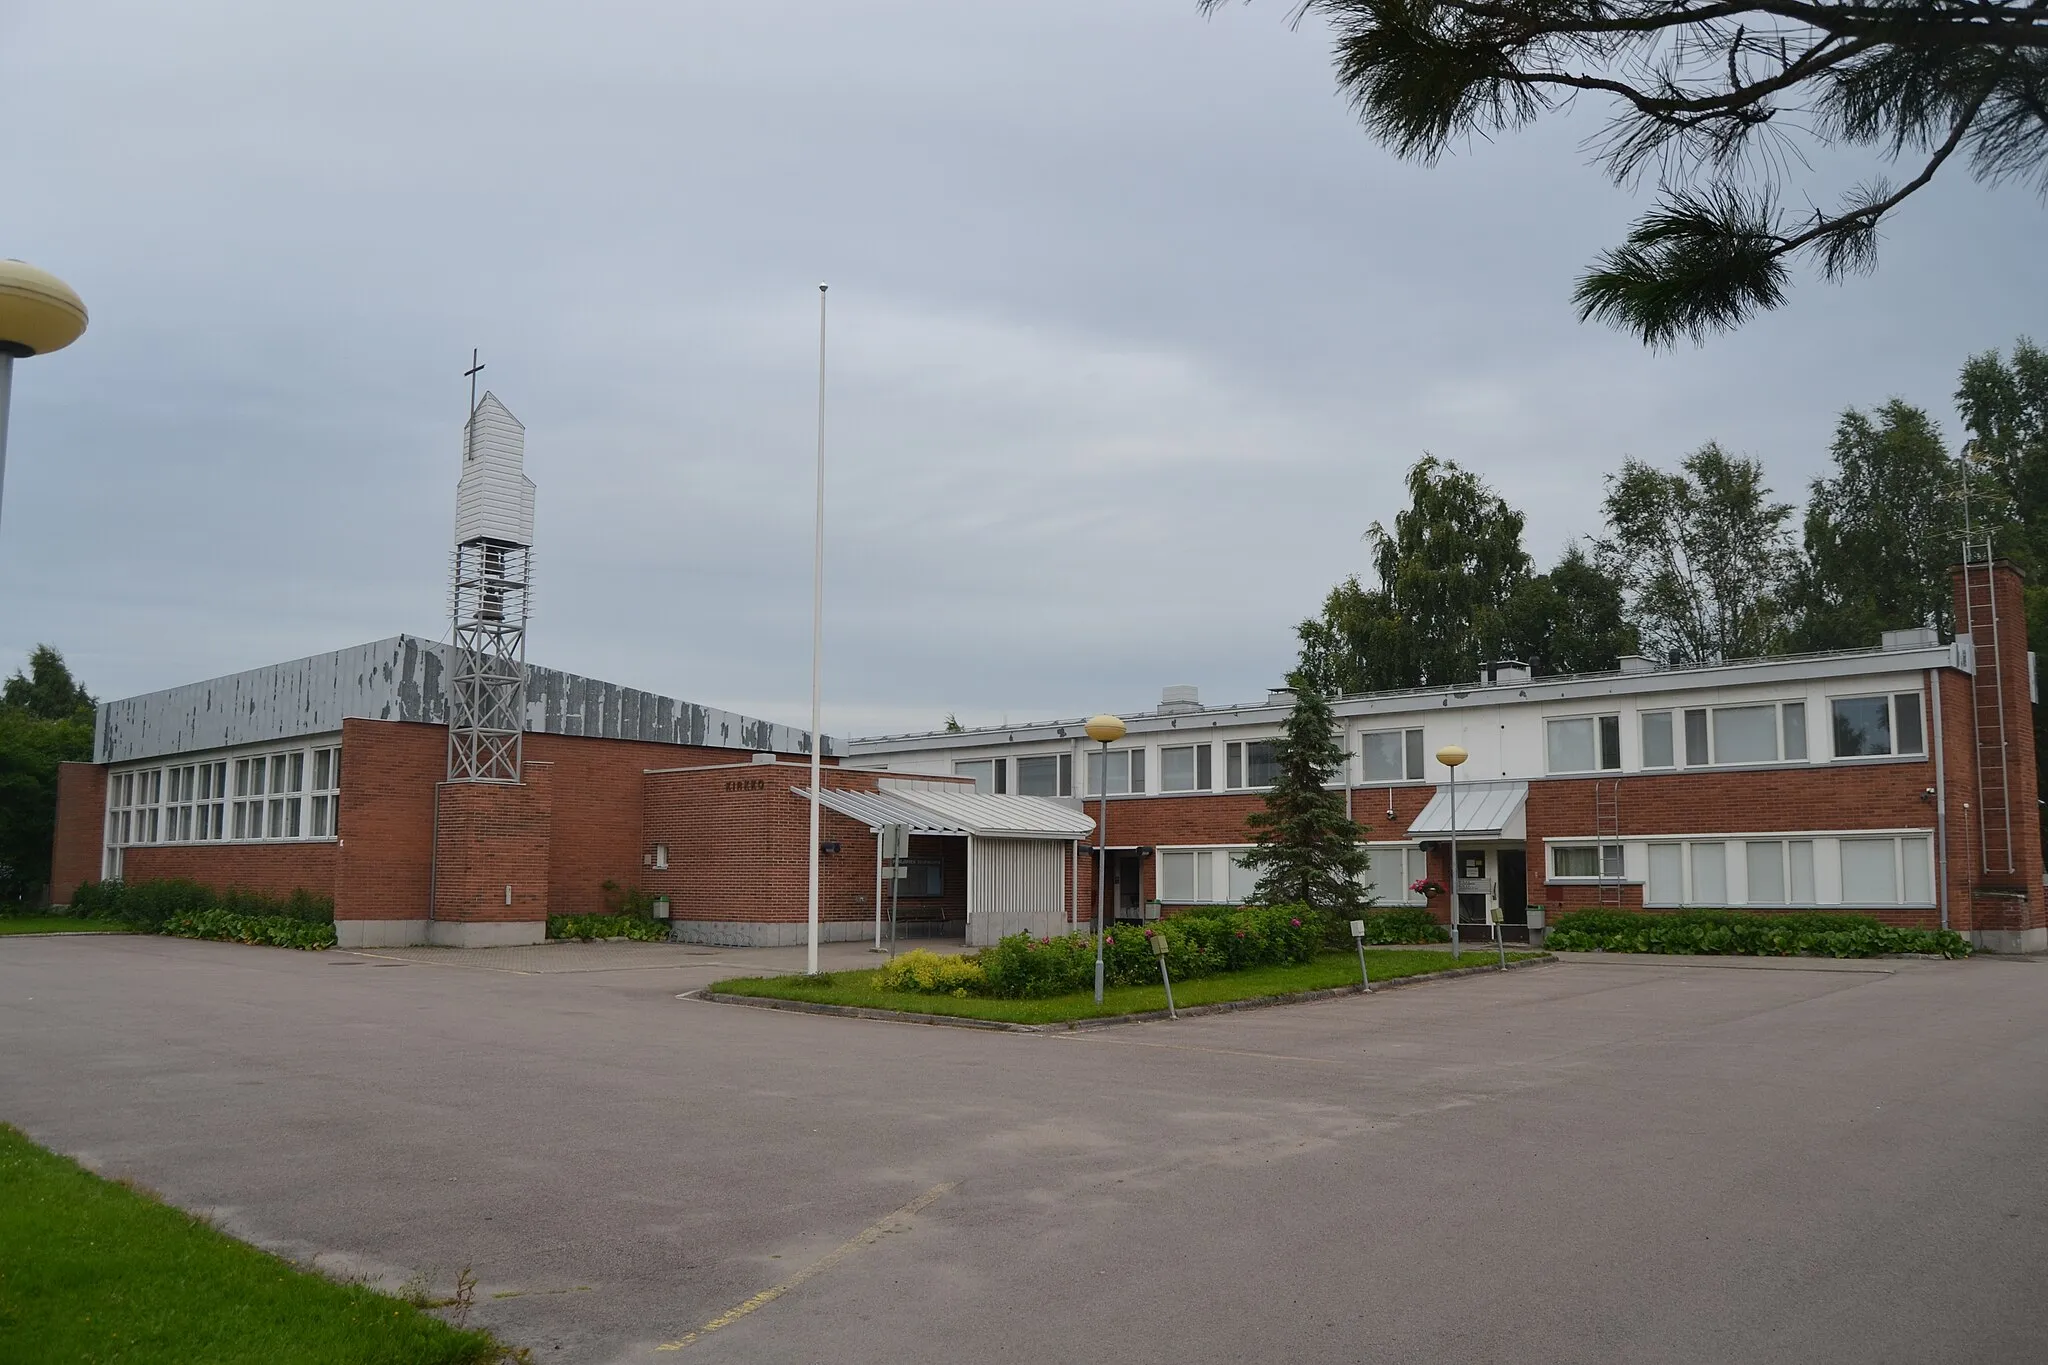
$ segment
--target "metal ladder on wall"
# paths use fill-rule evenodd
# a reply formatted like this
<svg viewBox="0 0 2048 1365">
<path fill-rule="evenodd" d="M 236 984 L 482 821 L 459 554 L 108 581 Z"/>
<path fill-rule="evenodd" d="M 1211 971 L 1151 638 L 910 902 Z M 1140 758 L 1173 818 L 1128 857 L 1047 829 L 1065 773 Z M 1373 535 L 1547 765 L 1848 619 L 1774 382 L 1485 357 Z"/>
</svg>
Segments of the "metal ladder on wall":
<svg viewBox="0 0 2048 1365">
<path fill-rule="evenodd" d="M 1983 870 L 1987 873 L 2010 873 L 2015 870 L 2006 717 L 1999 616 L 1992 565 L 1992 549 L 1989 535 L 1979 542 L 1965 542 L 1963 563 L 1964 619 L 1958 626 L 1969 633 L 1973 643 L 1972 714 L 1978 790 L 1978 816 Z"/>
<path fill-rule="evenodd" d="M 1594 779 L 1595 826 L 1599 872 L 1598 901 L 1603 905 L 1622 905 L 1622 869 L 1617 869 L 1610 877 L 1605 849 L 1620 842 L 1620 779 Z"/>
</svg>

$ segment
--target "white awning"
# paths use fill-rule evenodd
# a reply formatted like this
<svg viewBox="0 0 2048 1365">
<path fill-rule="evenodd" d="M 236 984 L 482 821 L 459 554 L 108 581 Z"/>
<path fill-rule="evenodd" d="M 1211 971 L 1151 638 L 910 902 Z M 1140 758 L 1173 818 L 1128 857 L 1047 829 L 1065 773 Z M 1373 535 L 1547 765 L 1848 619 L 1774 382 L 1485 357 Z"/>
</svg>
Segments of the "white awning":
<svg viewBox="0 0 2048 1365">
<path fill-rule="evenodd" d="M 895 790 L 876 793 L 827 789 L 819 797 L 824 806 L 876 829 L 887 823 L 906 823 L 917 833 L 1032 839 L 1075 839 L 1094 831 L 1093 819 L 1062 803 L 1042 798 L 976 793 L 961 783 L 962 791 L 941 791 L 933 784 L 912 790 Z M 801 800 L 810 800 L 809 789 L 791 789 Z"/>
<path fill-rule="evenodd" d="M 1456 784 L 1455 833 L 1460 837 L 1518 840 L 1526 837 L 1525 805 L 1528 788 L 1527 781 L 1470 781 Z M 1448 839 L 1453 832 L 1451 786 L 1439 785 L 1430 801 L 1411 823 L 1407 832 L 1412 839 Z"/>
</svg>

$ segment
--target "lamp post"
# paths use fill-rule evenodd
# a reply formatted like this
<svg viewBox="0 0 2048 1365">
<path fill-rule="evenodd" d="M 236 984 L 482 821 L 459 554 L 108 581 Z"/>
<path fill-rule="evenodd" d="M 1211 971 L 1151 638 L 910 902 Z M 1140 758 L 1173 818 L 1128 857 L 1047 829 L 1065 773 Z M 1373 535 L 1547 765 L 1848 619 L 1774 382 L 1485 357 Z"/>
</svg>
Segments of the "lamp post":
<svg viewBox="0 0 2048 1365">
<path fill-rule="evenodd" d="M 1104 1000 L 1104 959 L 1103 944 L 1106 883 L 1108 770 L 1107 758 L 1110 744 L 1124 737 L 1126 730 L 1124 722 L 1114 715 L 1102 714 L 1088 719 L 1084 728 L 1087 736 L 1101 745 L 1100 790 L 1100 812 L 1097 835 L 1098 849 L 1098 869 L 1095 926 L 1096 954 L 1094 977 L 1094 999 L 1099 1006 Z"/>
<path fill-rule="evenodd" d="M 1459 897 L 1458 883 L 1459 876 L 1456 805 L 1456 770 L 1469 756 L 1466 750 L 1457 745 L 1448 745 L 1438 749 L 1436 758 L 1450 770 L 1449 797 L 1450 829 L 1450 875 L 1449 879 L 1450 921 L 1454 961 L 1460 958 Z"/>
<path fill-rule="evenodd" d="M 88 317 L 83 302 L 71 288 L 56 277 L 17 260 L 0 260 L 0 486 L 4 486 L 7 429 L 13 360 L 62 349 L 77 339 L 86 329 Z"/>
</svg>

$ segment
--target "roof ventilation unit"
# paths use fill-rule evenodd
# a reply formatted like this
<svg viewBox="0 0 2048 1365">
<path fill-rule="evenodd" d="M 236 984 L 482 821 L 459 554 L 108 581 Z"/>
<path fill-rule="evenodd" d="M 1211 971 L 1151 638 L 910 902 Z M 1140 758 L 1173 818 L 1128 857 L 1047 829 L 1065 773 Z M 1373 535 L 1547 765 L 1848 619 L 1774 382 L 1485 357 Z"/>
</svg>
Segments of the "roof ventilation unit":
<svg viewBox="0 0 2048 1365">
<path fill-rule="evenodd" d="M 1170 685 L 1163 689 L 1158 711 L 1162 713 L 1180 713 L 1201 710 L 1198 687 L 1191 685 Z"/>
<path fill-rule="evenodd" d="M 1649 657 L 1633 654 L 1620 656 L 1618 662 L 1619 670 L 1625 674 L 1638 674 L 1656 671 L 1656 664 Z"/>
<path fill-rule="evenodd" d="M 1940 643 L 1938 630 L 1927 627 L 1884 631 L 1881 635 L 1881 648 L 1885 651 L 1895 651 L 1937 647 Z"/>
</svg>

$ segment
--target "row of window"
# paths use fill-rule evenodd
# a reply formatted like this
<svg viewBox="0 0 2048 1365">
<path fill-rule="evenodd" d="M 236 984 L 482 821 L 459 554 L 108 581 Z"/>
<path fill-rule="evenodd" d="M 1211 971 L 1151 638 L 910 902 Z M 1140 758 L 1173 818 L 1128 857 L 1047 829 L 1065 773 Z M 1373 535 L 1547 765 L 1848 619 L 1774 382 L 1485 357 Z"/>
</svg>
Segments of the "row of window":
<svg viewBox="0 0 2048 1365">
<path fill-rule="evenodd" d="M 1730 862 L 1741 858 L 1743 892 L 1739 902 L 1750 906 L 1787 907 L 1820 905 L 1815 872 L 1816 840 L 1810 838 L 1650 842 L 1644 902 L 1655 907 L 1730 905 Z M 1859 906 L 1926 905 L 1934 902 L 1931 844 L 1927 835 L 1849 836 L 1832 839 L 1839 868 L 1839 893 L 1829 903 Z M 1244 846 L 1159 850 L 1158 895 L 1167 904 L 1239 903 L 1251 898 L 1259 876 L 1239 862 Z M 1383 845 L 1370 848 L 1370 864 L 1360 883 L 1380 906 L 1423 905 L 1427 898 L 1408 888 L 1431 875 L 1427 855 L 1421 848 Z M 1549 872 L 1554 880 L 1621 878 L 1624 869 L 1621 844 L 1552 845 Z"/>
<path fill-rule="evenodd" d="M 1643 770 L 1734 766 L 1808 760 L 1807 706 L 1805 701 L 1647 711 L 1639 715 Z M 1830 699 L 1831 756 L 1838 759 L 1923 755 L 1926 747 L 1919 692 Z M 1546 720 L 1546 771 L 1553 775 L 1621 771 L 1621 715 L 1611 714 Z M 1423 781 L 1426 777 L 1424 731 L 1412 728 L 1362 732 L 1356 736 L 1361 786 Z M 1215 790 L 1211 743 L 1161 746 L 1157 790 L 1168 793 Z M 1109 795 L 1141 794 L 1147 792 L 1146 749 L 1134 748 L 1087 754 L 1086 796 L 1102 794 L 1106 765 Z M 1223 790 L 1256 790 L 1272 785 L 1276 771 L 1271 741 L 1226 742 Z M 1066 797 L 1073 795 L 1070 757 L 1062 755 L 1017 758 L 1017 792 L 1024 795 Z M 1009 759 L 998 758 L 956 761 L 954 773 L 975 778 L 977 791 L 1004 793 Z"/>
<path fill-rule="evenodd" d="M 1803 701 L 1641 712 L 1641 766 L 1646 770 L 1743 765 L 1808 760 L 1807 711 Z M 1832 757 L 1839 759 L 1920 755 L 1926 752 L 1919 692 L 1830 699 Z M 1549 720 L 1546 724 L 1547 771 L 1555 775 L 1621 769 L 1620 715 Z"/>
<path fill-rule="evenodd" d="M 106 843 L 112 849 L 148 844 L 232 840 L 323 838 L 339 835 L 341 760 L 339 747 L 333 746 L 125 771 L 109 777 Z"/>
<path fill-rule="evenodd" d="M 1739 903 L 1755 906 L 1803 906 L 1820 904 L 1815 871 L 1815 839 L 1762 839 L 1650 842 L 1644 900 L 1648 906 L 1723 906 L 1731 903 L 1731 868 L 1739 858 L 1743 881 Z M 1833 840 L 1839 873 L 1839 895 L 1831 903 L 1854 905 L 1926 905 L 1934 902 L 1931 842 L 1925 835 L 1843 837 Z M 1623 850 L 1620 844 L 1553 845 L 1550 850 L 1550 876 L 1555 880 L 1623 878 Z"/>
</svg>

